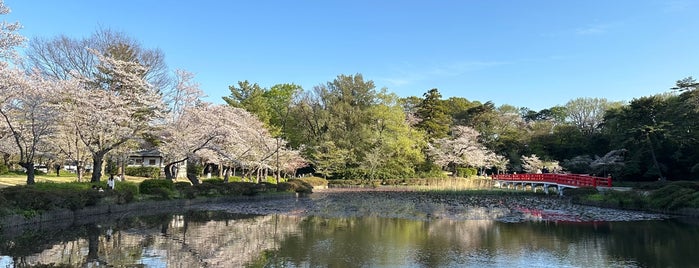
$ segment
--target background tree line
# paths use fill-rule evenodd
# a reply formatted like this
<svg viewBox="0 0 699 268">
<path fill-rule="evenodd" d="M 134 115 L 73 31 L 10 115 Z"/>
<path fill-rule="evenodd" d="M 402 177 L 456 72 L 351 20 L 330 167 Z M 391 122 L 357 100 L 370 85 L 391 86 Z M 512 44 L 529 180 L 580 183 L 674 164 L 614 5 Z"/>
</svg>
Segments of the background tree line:
<svg viewBox="0 0 699 268">
<path fill-rule="evenodd" d="M 230 87 L 231 95 L 223 98 L 230 105 L 243 108 L 257 115 L 272 129 L 289 142 L 289 146 L 299 149 L 319 174 L 330 178 L 373 179 L 438 175 L 443 171 L 453 171 L 465 167 L 476 169 L 481 173 L 547 171 L 582 173 L 613 177 L 620 180 L 699 179 L 699 163 L 697 131 L 698 100 L 695 81 L 690 77 L 677 82 L 677 87 L 662 94 L 637 98 L 627 103 L 609 101 L 603 98 L 576 98 L 562 105 L 536 111 L 509 105 L 497 106 L 491 102 L 471 101 L 462 97 L 443 98 L 437 89 L 430 89 L 421 96 L 401 98 L 385 89 L 377 90 L 372 81 L 365 80 L 361 74 L 337 76 L 334 80 L 307 90 L 294 85 L 279 85 L 266 89 L 244 80 Z"/>
</svg>

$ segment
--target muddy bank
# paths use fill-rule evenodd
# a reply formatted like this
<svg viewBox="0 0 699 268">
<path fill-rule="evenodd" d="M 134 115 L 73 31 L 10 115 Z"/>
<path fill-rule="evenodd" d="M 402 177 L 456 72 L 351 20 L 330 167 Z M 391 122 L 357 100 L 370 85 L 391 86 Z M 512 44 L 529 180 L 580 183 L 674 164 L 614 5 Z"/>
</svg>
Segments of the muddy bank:
<svg viewBox="0 0 699 268">
<path fill-rule="evenodd" d="M 518 222 L 532 220 L 583 222 L 598 221 L 630 221 L 663 219 L 669 217 L 661 214 L 605 208 L 572 204 L 569 199 L 553 196 L 513 195 L 455 194 L 419 191 L 410 191 L 398 188 L 356 189 L 339 189 L 335 188 L 315 192 L 307 197 L 290 200 L 262 200 L 253 202 L 215 203 L 199 206 L 203 209 L 220 210 L 236 213 L 261 214 L 279 214 L 305 216 L 335 217 L 356 217 L 365 216 L 412 219 L 421 220 L 440 219 L 463 220 L 494 220 L 504 222 Z"/>
</svg>

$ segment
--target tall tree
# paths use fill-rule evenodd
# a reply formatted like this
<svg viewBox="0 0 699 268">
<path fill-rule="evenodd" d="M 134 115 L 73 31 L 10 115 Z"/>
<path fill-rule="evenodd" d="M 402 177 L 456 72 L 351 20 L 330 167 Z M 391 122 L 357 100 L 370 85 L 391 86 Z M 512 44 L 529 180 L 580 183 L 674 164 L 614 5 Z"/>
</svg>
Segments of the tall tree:
<svg viewBox="0 0 699 268">
<path fill-rule="evenodd" d="M 101 63 L 97 69 L 102 71 L 99 76 L 83 77 L 81 81 L 83 86 L 68 89 L 64 95 L 63 109 L 73 126 L 78 125 L 77 131 L 81 141 L 89 150 L 92 155 L 93 165 L 92 182 L 98 182 L 102 174 L 102 165 L 106 154 L 129 141 L 141 137 L 152 129 L 152 123 L 162 117 L 163 105 L 160 93 L 149 84 L 144 78 L 145 68 L 136 62 L 131 62 L 115 59 L 109 56 L 97 55 Z"/>
<path fill-rule="evenodd" d="M 448 117 L 446 108 L 438 89 L 435 88 L 430 90 L 423 95 L 424 98 L 417 108 L 416 114 L 420 121 L 416 126 L 416 128 L 423 130 L 427 135 L 428 140 L 432 140 L 446 137 L 448 133 L 451 122 L 451 119 Z"/>
<path fill-rule="evenodd" d="M 9 131 L 9 137 L 13 140 L 19 155 L 19 164 L 27 171 L 27 184 L 34 184 L 34 169 L 35 157 L 42 151 L 48 149 L 46 143 L 50 136 L 54 135 L 56 130 L 54 122 L 58 116 L 58 111 L 54 106 L 56 101 L 52 99 L 55 92 L 62 87 L 58 82 L 44 79 L 36 73 L 27 76 L 21 70 L 8 68 L 5 64 L 0 64 L 0 115 L 4 124 Z"/>
<path fill-rule="evenodd" d="M 86 77 L 93 80 L 95 75 L 101 75 L 97 68 L 102 62 L 96 55 L 108 55 L 116 59 L 131 62 L 137 62 L 143 67 L 143 78 L 156 90 L 163 90 L 169 86 L 171 82 L 168 68 L 165 62 L 165 56 L 161 50 L 144 48 L 139 42 L 125 33 L 106 29 L 98 29 L 87 38 L 74 38 L 63 35 L 51 38 L 39 37 L 33 38 L 25 51 L 27 69 L 38 69 L 45 75 L 63 80 Z M 97 53 L 89 52 L 94 49 Z"/>
<path fill-rule="evenodd" d="M 262 88 L 256 83 L 251 83 L 246 80 L 244 81 L 239 81 L 237 86 L 228 86 L 231 93 L 231 96 L 224 96 L 223 99 L 226 103 L 232 107 L 241 108 L 257 116 L 265 125 L 269 125 L 271 116 L 269 104 L 264 96 L 266 89 Z"/>
<path fill-rule="evenodd" d="M 22 28 L 21 24 L 19 22 L 9 23 L 3 20 L 4 21 L 0 21 L 0 59 L 5 59 L 12 60 L 17 59 L 17 55 L 14 48 L 21 45 L 25 42 L 26 38 L 18 33 L 18 30 Z M 0 15 L 4 15 L 9 14 L 11 10 L 4 4 L 4 0 L 0 0 Z"/>
<path fill-rule="evenodd" d="M 577 98 L 566 103 L 565 108 L 568 120 L 587 136 L 591 135 L 598 132 L 600 125 L 603 121 L 605 112 L 611 108 L 621 106 L 621 103 L 615 102 L 610 102 L 603 98 Z"/>
</svg>

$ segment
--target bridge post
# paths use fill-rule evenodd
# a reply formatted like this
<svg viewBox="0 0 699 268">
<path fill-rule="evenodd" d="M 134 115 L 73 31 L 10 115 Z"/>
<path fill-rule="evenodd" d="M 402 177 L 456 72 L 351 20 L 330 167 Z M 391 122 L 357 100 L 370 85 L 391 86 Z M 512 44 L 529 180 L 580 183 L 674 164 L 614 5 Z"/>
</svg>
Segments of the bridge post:
<svg viewBox="0 0 699 268">
<path fill-rule="evenodd" d="M 548 196 L 549 191 L 548 187 L 550 186 L 548 184 L 544 184 L 544 190 L 545 194 L 547 194 Z"/>
<path fill-rule="evenodd" d="M 559 196 L 563 196 L 563 189 L 566 188 L 559 185 L 557 187 Z"/>
</svg>

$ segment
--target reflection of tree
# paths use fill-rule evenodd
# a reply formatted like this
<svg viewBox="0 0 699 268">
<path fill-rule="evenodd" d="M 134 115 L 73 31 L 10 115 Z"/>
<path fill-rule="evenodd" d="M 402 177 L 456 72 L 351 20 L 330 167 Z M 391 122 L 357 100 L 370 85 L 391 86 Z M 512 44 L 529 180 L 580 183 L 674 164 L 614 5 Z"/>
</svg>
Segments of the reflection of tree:
<svg viewBox="0 0 699 268">
<path fill-rule="evenodd" d="M 426 267 L 448 266 L 452 261 L 450 252 L 463 252 L 480 247 L 480 235 L 485 232 L 492 223 L 491 221 L 456 221 L 446 220 L 420 221 L 374 217 L 350 218 L 329 218 L 309 217 L 300 223 L 300 233 L 290 235 L 281 241 L 277 250 L 267 252 L 257 263 L 267 260 L 266 267 L 282 267 L 287 266 L 310 267 L 359 267 L 375 265 L 394 266 L 406 265 L 411 261 Z M 420 252 L 415 256 L 403 256 L 412 252 Z"/>
<path fill-rule="evenodd" d="M 101 263 L 124 268 L 148 259 L 158 261 L 152 265 L 180 267 L 189 266 L 235 267 L 287 267 L 410 266 L 433 267 L 490 264 L 518 266 L 533 260 L 527 254 L 534 252 L 543 253 L 547 265 L 564 264 L 575 266 L 616 266 L 619 260 L 629 260 L 640 266 L 657 267 L 686 267 L 699 263 L 699 256 L 693 253 L 693 244 L 699 237 L 699 231 L 696 227 L 670 221 L 664 222 L 564 223 L 542 222 L 514 223 L 496 223 L 488 221 L 439 219 L 413 220 L 378 217 L 333 218 L 310 217 L 304 218 L 277 215 L 263 216 L 238 215 L 219 212 L 199 212 L 184 215 L 145 217 L 97 225 L 74 227 L 65 231 L 30 232 L 10 239 L 0 238 L 0 255 L 10 255 L 17 266 L 53 263 L 71 266 L 83 266 L 86 260 L 97 260 Z M 105 233 L 110 226 L 114 231 L 112 239 L 107 241 Z M 474 254 L 478 257 L 475 264 L 471 258 Z"/>
</svg>

